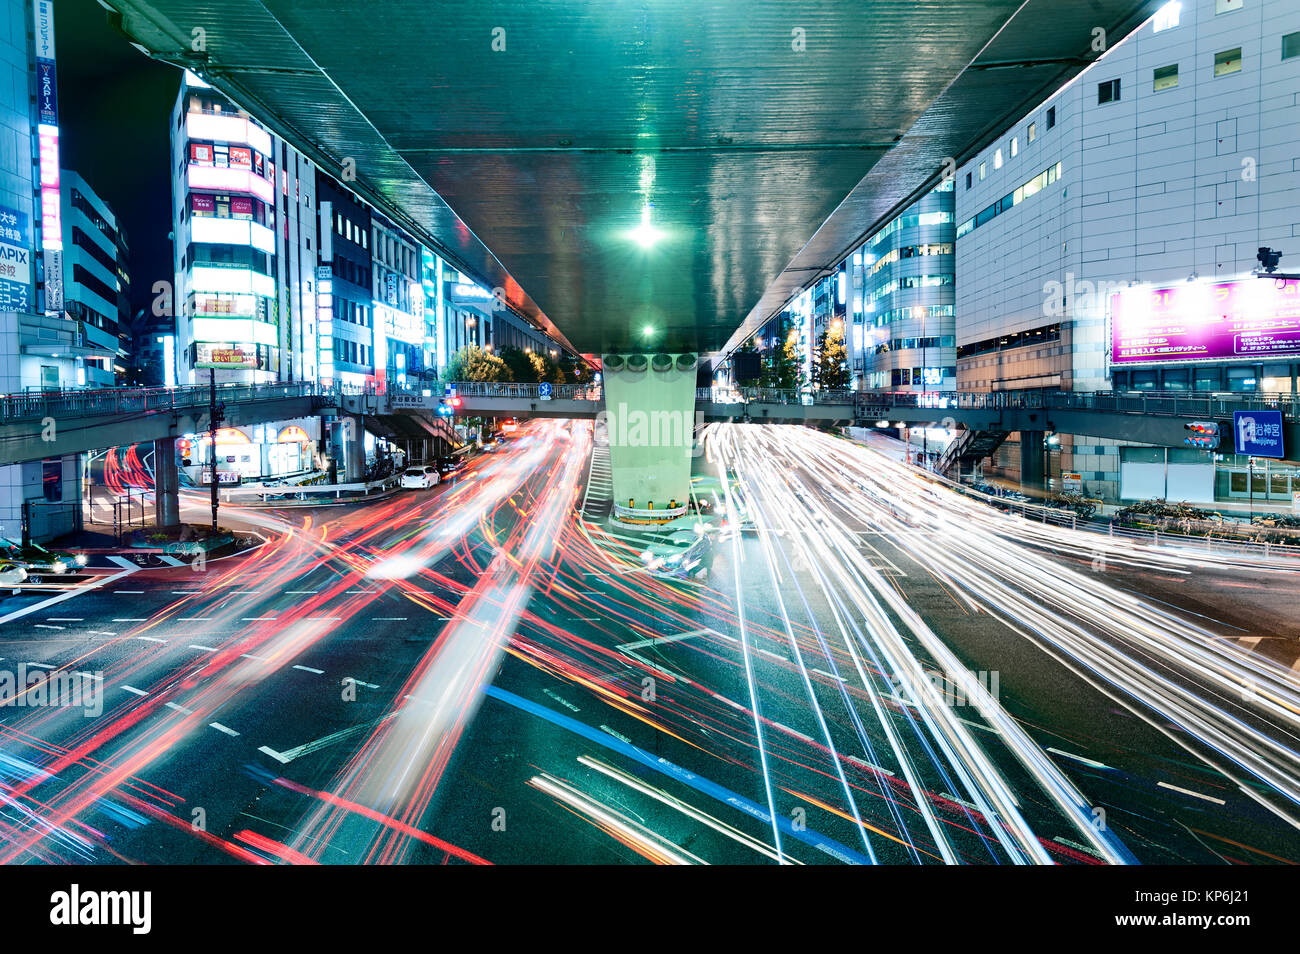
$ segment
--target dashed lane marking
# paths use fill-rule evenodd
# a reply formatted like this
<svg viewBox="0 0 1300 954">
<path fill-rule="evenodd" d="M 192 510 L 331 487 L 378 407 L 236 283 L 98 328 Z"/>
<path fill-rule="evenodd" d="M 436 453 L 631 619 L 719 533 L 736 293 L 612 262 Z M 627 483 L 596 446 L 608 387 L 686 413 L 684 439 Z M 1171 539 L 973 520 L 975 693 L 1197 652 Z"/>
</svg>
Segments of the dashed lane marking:
<svg viewBox="0 0 1300 954">
<path fill-rule="evenodd" d="M 218 652 L 216 648 L 195 644 L 190 644 L 188 648 L 206 652 Z"/>
<path fill-rule="evenodd" d="M 240 733 L 218 722 L 213 722 L 208 725 L 217 730 L 230 736 L 239 736 Z"/>
<path fill-rule="evenodd" d="M 1209 796 L 1161 781 L 1159 781 L 1158 786 L 1175 791 L 1193 797 L 1208 801 L 1222 806 L 1226 804 L 1224 800 Z"/>
<path fill-rule="evenodd" d="M 140 690 L 128 685 L 121 685 L 122 689 L 138 696 L 148 696 L 147 692 Z"/>
<path fill-rule="evenodd" d="M 299 670 L 316 674 L 323 674 L 323 670 L 313 668 L 301 665 L 294 665 L 293 668 Z"/>
<path fill-rule="evenodd" d="M 165 706 L 186 715 L 193 714 L 193 710 L 184 707 L 174 702 L 165 702 Z"/>
<path fill-rule="evenodd" d="M 167 640 L 162 638 L 149 636 L 138 636 L 135 638 L 142 640 L 165 644 Z"/>
</svg>

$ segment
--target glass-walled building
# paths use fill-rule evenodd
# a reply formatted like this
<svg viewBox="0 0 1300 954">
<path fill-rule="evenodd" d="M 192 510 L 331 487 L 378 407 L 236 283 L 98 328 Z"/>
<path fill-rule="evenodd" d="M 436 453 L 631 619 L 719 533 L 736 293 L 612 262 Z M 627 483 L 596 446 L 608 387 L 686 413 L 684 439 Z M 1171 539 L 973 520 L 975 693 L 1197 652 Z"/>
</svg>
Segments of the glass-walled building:
<svg viewBox="0 0 1300 954">
<path fill-rule="evenodd" d="M 956 384 L 954 296 L 955 292 L 953 179 L 937 186 L 874 234 L 847 261 L 847 296 L 850 302 L 847 343 L 861 387 L 870 390 L 953 390 Z"/>
</svg>

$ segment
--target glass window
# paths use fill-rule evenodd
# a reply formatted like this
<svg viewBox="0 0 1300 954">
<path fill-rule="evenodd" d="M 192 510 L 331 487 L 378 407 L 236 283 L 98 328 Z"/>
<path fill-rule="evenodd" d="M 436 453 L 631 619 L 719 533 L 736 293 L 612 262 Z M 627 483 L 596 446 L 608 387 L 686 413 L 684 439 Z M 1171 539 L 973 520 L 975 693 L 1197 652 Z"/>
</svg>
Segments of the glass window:
<svg viewBox="0 0 1300 954">
<path fill-rule="evenodd" d="M 968 171 L 966 174 L 966 189 L 969 190 L 972 186 L 972 173 Z"/>
<path fill-rule="evenodd" d="M 1241 47 L 1215 54 L 1214 76 L 1218 77 L 1238 72 L 1242 69 Z"/>
<path fill-rule="evenodd" d="M 1272 494 L 1285 496 L 1289 494 L 1289 482 L 1288 475 L 1274 472 L 1270 474 L 1270 493 Z"/>
<path fill-rule="evenodd" d="M 981 162 L 978 169 L 979 173 L 979 178 L 982 182 L 986 177 L 986 162 Z"/>
<path fill-rule="evenodd" d="M 1247 480 L 1247 476 L 1245 472 L 1232 472 L 1230 475 L 1230 492 L 1237 494 L 1248 494 Z"/>
<path fill-rule="evenodd" d="M 1027 128 L 1027 142 L 1032 143 L 1036 138 L 1036 123 L 1030 122 Z"/>
<path fill-rule="evenodd" d="M 1013 137 L 1010 141 L 1010 156 L 1014 158 L 1018 155 L 1018 137 Z"/>
<path fill-rule="evenodd" d="M 1235 392 L 1257 391 L 1258 381 L 1255 367 L 1247 367 L 1231 367 L 1227 369 L 1228 390 Z"/>
<path fill-rule="evenodd" d="M 1103 82 L 1098 85 L 1098 105 L 1120 100 L 1120 79 L 1115 79 Z"/>
<path fill-rule="evenodd" d="M 1221 372 L 1219 368 L 1195 368 L 1193 371 L 1194 389 L 1198 391 L 1215 391 L 1221 389 Z"/>
<path fill-rule="evenodd" d="M 1300 31 L 1282 36 L 1281 48 L 1281 58 L 1284 60 L 1300 55 Z"/>
<path fill-rule="evenodd" d="M 1215 15 L 1238 10 L 1242 8 L 1242 0 L 1215 0 Z"/>
<path fill-rule="evenodd" d="M 1153 370 L 1136 370 L 1131 373 L 1131 388 L 1135 390 L 1155 390 L 1157 383 L 1157 372 Z"/>
<path fill-rule="evenodd" d="M 1167 369 L 1163 371 L 1163 388 L 1166 390 L 1173 390 L 1184 391 L 1188 389 L 1189 373 L 1187 368 L 1181 369 Z"/>
<path fill-rule="evenodd" d="M 1153 75 L 1153 91 L 1157 92 L 1178 87 L 1178 64 L 1155 68 Z"/>
<path fill-rule="evenodd" d="M 1003 164 L 1003 157 L 1002 148 L 995 149 L 994 162 L 994 166 L 995 170 L 1001 168 Z"/>
<path fill-rule="evenodd" d="M 1056 120 L 1056 111 L 1054 106 L 1048 108 L 1047 115 L 1047 127 L 1049 130 L 1054 127 Z"/>
</svg>

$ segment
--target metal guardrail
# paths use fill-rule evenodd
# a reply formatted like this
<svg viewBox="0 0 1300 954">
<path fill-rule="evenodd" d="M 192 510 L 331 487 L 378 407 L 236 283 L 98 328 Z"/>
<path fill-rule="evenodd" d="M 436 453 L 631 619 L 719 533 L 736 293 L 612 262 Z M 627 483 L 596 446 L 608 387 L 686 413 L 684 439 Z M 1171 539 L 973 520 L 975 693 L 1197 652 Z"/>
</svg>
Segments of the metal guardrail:
<svg viewBox="0 0 1300 954">
<path fill-rule="evenodd" d="M 727 405 L 751 403 L 853 407 L 860 415 L 892 409 L 974 410 L 1032 409 L 1093 411 L 1151 416 L 1223 419 L 1238 410 L 1272 409 L 1281 411 L 1285 420 L 1300 423 L 1300 401 L 1287 394 L 1276 393 L 1199 395 L 1183 392 L 1067 392 L 1044 390 L 979 392 L 961 391 L 898 392 L 802 390 L 710 387 L 696 389 L 696 401 Z M 208 404 L 210 390 L 205 384 L 178 388 L 51 391 L 0 396 L 0 423 L 53 417 L 114 416 L 196 408 Z M 218 399 L 229 405 L 276 398 L 386 395 L 390 406 L 417 407 L 442 397 L 433 387 L 427 396 L 421 391 L 348 386 L 330 387 L 310 382 L 224 385 L 217 386 Z M 543 400 L 539 384 L 480 382 L 449 382 L 462 398 L 503 398 Z M 600 402 L 604 397 L 601 385 L 550 385 L 551 400 Z"/>
<path fill-rule="evenodd" d="M 78 416 L 116 416 L 207 407 L 210 399 L 209 386 L 187 386 L 178 388 L 48 391 L 37 394 L 20 394 L 0 396 L 0 423 L 51 417 L 65 419 Z M 330 390 L 309 382 L 249 385 L 218 385 L 217 399 L 229 405 L 270 399 L 328 395 Z"/>
</svg>

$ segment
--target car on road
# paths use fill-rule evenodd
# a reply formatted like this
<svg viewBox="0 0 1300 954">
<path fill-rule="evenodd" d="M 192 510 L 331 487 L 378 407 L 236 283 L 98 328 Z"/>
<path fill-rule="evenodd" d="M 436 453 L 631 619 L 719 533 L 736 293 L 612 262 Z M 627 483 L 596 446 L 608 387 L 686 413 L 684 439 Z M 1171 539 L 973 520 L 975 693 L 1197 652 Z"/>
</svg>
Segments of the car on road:
<svg viewBox="0 0 1300 954">
<path fill-rule="evenodd" d="M 445 457 L 439 458 L 437 465 L 437 470 L 444 478 L 458 472 L 466 467 L 466 460 L 462 457 L 457 456 L 455 457 Z"/>
<path fill-rule="evenodd" d="M 409 467 L 403 472 L 401 479 L 401 488 L 406 489 L 428 489 L 437 485 L 441 481 L 439 469 L 431 464 L 422 464 Z"/>
<path fill-rule="evenodd" d="M 701 579 L 707 574 L 707 559 L 713 549 L 708 533 L 698 533 L 694 530 L 678 530 L 655 542 L 642 553 L 642 560 L 647 570 L 656 576 L 671 577 L 695 576 Z"/>
<path fill-rule="evenodd" d="M 37 582 L 40 575 L 61 575 L 66 574 L 86 565 L 88 557 L 83 553 L 76 554 L 60 551 L 52 551 L 34 543 L 26 547 L 5 539 L 0 545 L 0 561 L 14 564 L 25 569 L 31 582 Z"/>
<path fill-rule="evenodd" d="M 28 578 L 28 574 L 25 568 L 15 563 L 8 561 L 0 561 L 0 585 L 12 586 L 26 582 Z"/>
</svg>

